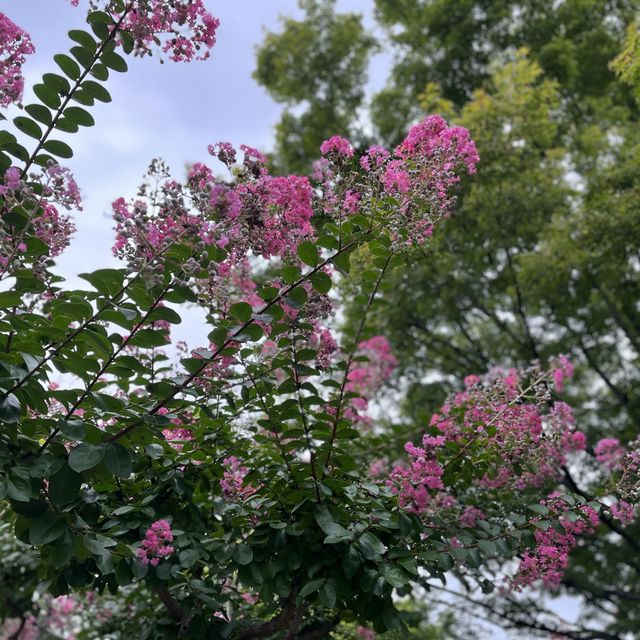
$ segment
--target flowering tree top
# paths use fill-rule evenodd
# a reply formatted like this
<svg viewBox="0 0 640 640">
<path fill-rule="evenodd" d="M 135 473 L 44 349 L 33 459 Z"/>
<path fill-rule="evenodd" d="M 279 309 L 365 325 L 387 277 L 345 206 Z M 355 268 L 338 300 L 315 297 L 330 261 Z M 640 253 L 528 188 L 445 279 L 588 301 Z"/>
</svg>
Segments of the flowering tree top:
<svg viewBox="0 0 640 640">
<path fill-rule="evenodd" d="M 597 529 L 601 510 L 609 519 L 631 519 L 637 492 L 637 450 L 602 441 L 596 448 L 614 502 L 559 489 L 564 469 L 587 445 L 568 407 L 557 396 L 572 372 L 568 360 L 466 379 L 466 389 L 449 400 L 399 459 L 392 459 L 393 437 L 368 409 L 397 363 L 385 337 L 364 335 L 364 321 L 342 336 L 334 332 L 335 297 L 329 295 L 335 281 L 349 277 L 354 252 L 368 255 L 368 266 L 357 286 L 370 311 L 387 272 L 413 255 L 451 211 L 461 176 L 475 173 L 479 157 L 468 132 L 432 115 L 415 125 L 396 149 L 355 150 L 348 140 L 334 136 L 322 144 L 313 176 L 272 176 L 261 151 L 216 142 L 208 148 L 222 178 L 207 164 L 193 164 L 183 181 L 172 177 L 164 162 L 154 159 L 135 198 L 114 200 L 114 252 L 123 267 L 80 274 L 88 288 L 72 289 L 52 273 L 53 259 L 70 243 L 74 224 L 65 212 L 80 208 L 77 184 L 58 160 L 73 156 L 71 147 L 51 136 L 95 124 L 88 108 L 111 97 L 104 85 L 112 71 L 127 71 L 123 54 L 147 53 L 155 43 L 176 62 L 206 57 L 219 25 L 199 0 L 114 2 L 88 12 L 89 31 L 72 31 L 73 48 L 55 59 L 64 75 L 48 74 L 33 88 L 38 100 L 8 124 L 35 140 L 27 150 L 7 128 L 0 139 L 0 263 L 6 287 L 0 295 L 0 422 L 0 500 L 17 539 L 36 558 L 39 585 L 62 607 L 71 592 L 93 607 L 93 591 L 131 594 L 138 622 L 184 637 L 309 639 L 330 632 L 345 618 L 381 631 L 404 627 L 394 597 L 453 569 L 490 591 L 491 564 L 520 556 L 520 567 L 507 581 L 507 588 L 520 589 L 539 581 L 556 586 L 579 536 Z M 207 326 L 195 345 L 172 344 L 171 329 L 189 304 L 203 310 Z M 20 100 L 20 66 L 31 45 L 3 58 L 4 102 Z M 27 37 L 3 15 L 3 28 L 25 44 Z M 148 616 L 149 593 L 165 617 Z"/>
</svg>

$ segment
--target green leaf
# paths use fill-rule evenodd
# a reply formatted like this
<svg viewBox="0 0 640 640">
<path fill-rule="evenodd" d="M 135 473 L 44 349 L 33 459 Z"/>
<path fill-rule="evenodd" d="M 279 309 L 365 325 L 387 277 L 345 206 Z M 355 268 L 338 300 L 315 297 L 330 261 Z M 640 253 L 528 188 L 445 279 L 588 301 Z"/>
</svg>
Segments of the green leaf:
<svg viewBox="0 0 640 640">
<path fill-rule="evenodd" d="M 44 106 L 39 104 L 26 105 L 25 110 L 29 115 L 43 124 L 49 126 L 52 122 L 52 116 L 50 110 Z"/>
<path fill-rule="evenodd" d="M 90 69 L 94 62 L 94 55 L 85 48 L 81 46 L 75 46 L 70 49 L 72 54 L 85 69 Z"/>
<path fill-rule="evenodd" d="M 86 548 L 93 554 L 98 556 L 103 554 L 107 551 L 103 541 L 96 539 L 86 537 L 82 539 Z"/>
<path fill-rule="evenodd" d="M 0 421 L 5 423 L 12 424 L 18 422 L 22 414 L 22 409 L 20 403 L 14 394 L 10 394 L 1 400 L 0 401 Z"/>
<path fill-rule="evenodd" d="M 132 571 L 126 561 L 122 560 L 123 561 L 118 562 L 115 568 L 115 574 L 116 580 L 119 586 L 126 586 L 130 584 L 133 580 L 134 576 Z"/>
<path fill-rule="evenodd" d="M 179 324 L 183 321 L 181 317 L 175 310 L 168 307 L 158 307 L 148 316 L 147 321 L 150 322 L 159 320 L 163 320 L 168 322 L 172 324 Z"/>
<path fill-rule="evenodd" d="M 98 445 L 94 445 L 86 443 L 81 443 L 72 450 L 69 455 L 68 462 L 70 468 L 79 473 L 93 468 L 101 462 L 105 455 L 105 447 Z"/>
<path fill-rule="evenodd" d="M 250 320 L 253 312 L 251 305 L 245 302 L 241 302 L 232 304 L 229 310 L 230 315 L 235 319 L 241 322 L 246 322 Z"/>
<path fill-rule="evenodd" d="M 144 446 L 145 451 L 150 458 L 155 459 L 160 459 L 164 454 L 164 448 L 160 444 L 151 443 L 153 444 L 148 444 Z"/>
<path fill-rule="evenodd" d="M 69 133 L 76 133 L 79 129 L 78 125 L 74 123 L 63 117 L 61 117 L 56 121 L 55 128 L 62 131 Z"/>
<path fill-rule="evenodd" d="M 316 521 L 320 527 L 323 531 L 326 526 L 335 522 L 331 513 L 326 505 L 318 505 L 314 512 L 314 517 Z"/>
<path fill-rule="evenodd" d="M 276 287 L 269 286 L 271 287 L 265 287 L 261 288 L 258 292 L 259 297 L 266 301 L 274 300 L 278 295 L 279 291 L 280 290 Z"/>
<path fill-rule="evenodd" d="M 110 26 L 114 24 L 114 20 L 110 14 L 104 11 L 91 11 L 87 17 L 87 22 L 92 25 L 97 24 L 102 24 L 106 26 Z"/>
<path fill-rule="evenodd" d="M 130 454 L 128 450 L 118 443 L 111 443 L 107 445 L 104 457 L 105 464 L 108 470 L 117 477 L 122 478 L 127 478 L 131 475 L 133 468 Z"/>
<path fill-rule="evenodd" d="M 94 54 L 97 49 L 97 44 L 91 34 L 85 31 L 79 30 L 72 30 L 68 32 L 70 38 L 84 47 Z"/>
<path fill-rule="evenodd" d="M 121 271 L 114 269 L 101 269 L 88 273 L 83 273 L 78 276 L 87 281 L 94 286 L 97 291 L 106 297 L 110 297 L 116 295 L 120 291 L 123 286 L 124 280 L 124 275 Z M 135 318 L 135 313 L 133 317 Z"/>
<path fill-rule="evenodd" d="M 18 502 L 29 502 L 32 494 L 31 485 L 29 481 L 19 476 L 14 475 L 7 479 L 7 493 L 9 497 Z"/>
<path fill-rule="evenodd" d="M 143 329 L 137 331 L 129 341 L 130 345 L 142 348 L 153 348 L 167 345 L 168 343 L 166 336 L 162 333 L 153 329 Z"/>
<path fill-rule="evenodd" d="M 128 68 L 126 61 L 118 54 L 114 52 L 108 52 L 103 53 L 101 57 L 101 61 L 109 68 L 117 72 L 126 72 Z"/>
<path fill-rule="evenodd" d="M 108 80 L 109 74 L 109 70 L 105 65 L 100 63 L 95 63 L 89 72 L 99 80 L 104 82 L 104 81 Z M 83 87 L 84 89 L 84 82 Z"/>
<path fill-rule="evenodd" d="M 79 107 L 70 106 L 63 113 L 65 118 L 78 125 L 87 127 L 95 125 L 95 121 L 92 115 L 85 110 Z"/>
<path fill-rule="evenodd" d="M 46 167 L 50 162 L 56 163 L 56 161 L 53 157 L 48 154 L 38 154 L 34 159 L 34 164 L 42 167 Z M 48 254 L 48 248 L 47 251 L 41 253 L 41 255 Z"/>
<path fill-rule="evenodd" d="M 370 560 L 377 560 L 378 556 L 384 554 L 386 549 L 383 543 L 371 532 L 366 532 L 358 539 L 358 543 L 365 557 Z"/>
<path fill-rule="evenodd" d="M 311 581 L 304 585 L 300 591 L 299 595 L 302 599 L 313 593 L 319 590 L 325 581 L 325 578 L 320 578 Z"/>
<path fill-rule="evenodd" d="M 29 539 L 31 544 L 38 545 L 48 544 L 58 539 L 64 535 L 67 529 L 66 521 L 61 514 L 51 512 L 47 511 L 36 519 L 33 523 L 29 531 Z"/>
<path fill-rule="evenodd" d="M 478 547 L 485 555 L 489 556 L 493 556 L 497 554 L 497 546 L 493 541 L 489 540 L 480 539 L 478 542 Z"/>
<path fill-rule="evenodd" d="M 408 583 L 408 579 L 402 570 L 396 567 L 389 568 L 385 568 L 384 574 L 384 578 L 388 584 L 396 588 L 400 588 L 404 586 Z"/>
<path fill-rule="evenodd" d="M 350 254 L 345 252 L 333 257 L 332 261 L 334 265 L 342 275 L 348 275 L 350 268 Z"/>
<path fill-rule="evenodd" d="M 73 156 L 73 152 L 70 146 L 63 142 L 58 140 L 49 140 L 43 145 L 43 149 L 47 151 L 53 155 L 63 158 L 70 158 Z"/>
<path fill-rule="evenodd" d="M 44 84 L 37 84 L 33 86 L 33 92 L 41 101 L 45 105 L 51 109 L 57 109 L 61 104 L 61 99 L 57 92 L 50 87 Z"/>
<path fill-rule="evenodd" d="M 51 73 L 45 73 L 43 76 L 43 81 L 46 86 L 52 90 L 63 96 L 67 96 L 71 90 L 71 86 L 66 78 L 57 74 Z"/>
<path fill-rule="evenodd" d="M 17 291 L 6 291 L 0 293 L 0 308 L 5 308 L 20 305 L 22 300 L 22 293 Z"/>
<path fill-rule="evenodd" d="M 325 272 L 319 271 L 311 276 L 310 279 L 311 283 L 315 290 L 322 294 L 327 294 L 331 288 L 332 284 L 332 280 Z"/>
<path fill-rule="evenodd" d="M 23 133 L 27 135 L 36 139 L 40 139 L 43 134 L 42 130 L 38 124 L 33 120 L 29 118 L 22 116 L 17 116 L 13 121 L 16 127 Z"/>
<path fill-rule="evenodd" d="M 531 504 L 527 506 L 529 510 L 540 515 L 546 516 L 549 512 L 549 510 L 546 506 L 539 504 Z"/>
<path fill-rule="evenodd" d="M 253 553 L 252 548 L 245 544 L 240 544 L 235 547 L 232 557 L 235 563 L 242 566 L 247 565 L 253 560 Z"/>
<path fill-rule="evenodd" d="M 70 419 L 68 420 L 59 420 L 58 427 L 63 435 L 71 440 L 78 441 L 83 440 L 86 434 L 86 429 L 82 420 L 76 419 Z"/>
<path fill-rule="evenodd" d="M 29 158 L 29 152 L 21 145 L 17 143 L 6 142 L 1 146 L 6 152 L 19 159 L 25 162 L 27 162 Z"/>
<path fill-rule="evenodd" d="M 200 556 L 199 552 L 195 549 L 185 549 L 179 553 L 179 561 L 182 567 L 189 568 L 195 565 L 198 560 Z"/>
<path fill-rule="evenodd" d="M 93 97 L 86 92 L 81 89 L 79 89 L 73 93 L 72 99 L 75 101 L 87 106 L 92 106 L 95 101 Z"/>
<path fill-rule="evenodd" d="M 333 608 L 336 603 L 336 592 L 331 582 L 327 581 L 321 587 L 319 595 L 321 603 L 325 606 L 329 608 Z"/>
<path fill-rule="evenodd" d="M 52 504 L 58 508 L 62 508 L 78 498 L 81 485 L 81 476 L 70 468 L 66 463 L 61 469 L 50 478 L 47 493 Z"/>
<path fill-rule="evenodd" d="M 264 335 L 264 331 L 260 325 L 254 323 L 249 325 L 243 329 L 243 331 L 236 335 L 235 339 L 240 342 L 245 341 L 257 341 L 261 339 Z"/>
<path fill-rule="evenodd" d="M 288 284 L 292 284 L 301 278 L 301 269 L 297 266 L 289 265 L 285 266 L 281 269 L 281 274 L 284 281 Z"/>
<path fill-rule="evenodd" d="M 123 50 L 126 54 L 130 54 L 133 50 L 135 45 L 135 39 L 132 34 L 122 30 L 119 34 L 122 45 Z"/>
<path fill-rule="evenodd" d="M 316 267 L 319 262 L 320 258 L 318 250 L 314 243 L 310 241 L 303 241 L 298 245 L 297 254 L 301 261 L 312 267 Z"/>
<path fill-rule="evenodd" d="M 66 75 L 72 79 L 77 80 L 80 76 L 81 72 L 80 68 L 76 62 L 71 58 L 65 54 L 54 54 L 54 60 Z"/>
</svg>

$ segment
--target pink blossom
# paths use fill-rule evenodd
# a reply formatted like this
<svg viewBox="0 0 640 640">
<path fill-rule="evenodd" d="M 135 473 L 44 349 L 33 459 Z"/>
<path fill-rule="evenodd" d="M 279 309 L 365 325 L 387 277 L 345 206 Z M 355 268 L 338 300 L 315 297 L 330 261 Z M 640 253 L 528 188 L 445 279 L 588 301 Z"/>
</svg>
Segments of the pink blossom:
<svg viewBox="0 0 640 640">
<path fill-rule="evenodd" d="M 564 389 L 564 380 L 573 377 L 574 370 L 573 366 L 566 356 L 559 356 L 554 364 L 555 366 L 552 373 L 554 382 L 555 389 L 558 393 L 562 393 Z"/>
<path fill-rule="evenodd" d="M 365 154 L 361 157 L 359 162 L 361 167 L 368 172 L 381 167 L 390 155 L 389 151 L 380 145 L 372 145 Z"/>
<path fill-rule="evenodd" d="M 320 147 L 321 153 L 325 156 L 334 155 L 339 158 L 352 158 L 354 151 L 349 141 L 341 136 L 335 135 L 322 143 Z"/>
<path fill-rule="evenodd" d="M 540 579 L 547 588 L 557 588 L 560 584 L 568 564 L 569 554 L 576 545 L 578 536 L 592 534 L 599 523 L 598 513 L 591 507 L 586 505 L 579 507 L 578 511 L 581 517 L 575 520 L 566 518 L 562 514 L 568 511 L 569 507 L 564 501 L 557 499 L 551 499 L 545 502 L 551 515 L 559 516 L 560 531 L 553 527 L 549 527 L 545 529 L 536 528 L 534 534 L 537 546 L 524 552 L 518 572 L 513 581 L 514 587 L 519 588 L 531 585 Z"/>
<path fill-rule="evenodd" d="M 210 154 L 216 157 L 227 166 L 235 165 L 237 152 L 231 143 L 227 142 L 219 142 L 208 146 L 208 150 Z"/>
<path fill-rule="evenodd" d="M 466 129 L 459 127 L 448 128 L 446 121 L 441 116 L 431 115 L 410 129 L 408 135 L 395 151 L 400 155 L 409 157 L 441 155 L 444 160 L 443 168 L 447 171 L 452 169 L 461 162 L 466 166 L 468 173 L 473 174 L 476 170 L 476 165 L 479 160 L 477 150 Z"/>
<path fill-rule="evenodd" d="M 515 368 L 511 368 L 508 372 L 504 379 L 504 384 L 508 387 L 512 389 L 516 388 L 518 384 L 518 373 Z"/>
<path fill-rule="evenodd" d="M 44 195 L 56 203 L 67 209 L 82 209 L 82 200 L 78 186 L 74 178 L 69 169 L 58 164 L 52 164 L 45 169 L 43 178 L 45 182 Z"/>
<path fill-rule="evenodd" d="M 5 172 L 4 179 L 4 184 L 0 186 L 0 195 L 4 195 L 10 191 L 15 191 L 19 189 L 22 183 L 21 180 L 21 172 L 17 167 L 13 166 L 8 168 Z"/>
<path fill-rule="evenodd" d="M 225 469 L 220 484 L 221 489 L 224 496 L 233 501 L 242 501 L 254 493 L 256 489 L 250 485 L 244 485 L 244 479 L 249 471 L 248 467 L 243 466 L 236 456 L 231 456 L 223 460 L 223 466 Z"/>
<path fill-rule="evenodd" d="M 347 190 L 345 194 L 344 201 L 344 209 L 347 213 L 352 214 L 356 214 L 358 210 L 358 204 L 361 198 L 361 194 L 355 191 Z"/>
<path fill-rule="evenodd" d="M 387 192 L 391 194 L 395 194 L 397 193 L 404 194 L 408 192 L 410 188 L 410 176 L 404 167 L 406 166 L 402 160 L 393 160 L 387 164 L 383 179 L 384 187 Z"/>
<path fill-rule="evenodd" d="M 41 214 L 35 218 L 33 225 L 33 229 L 35 236 L 42 240 L 49 248 L 49 256 L 54 257 L 60 255 L 65 248 L 69 245 L 71 237 L 76 229 L 75 225 L 70 217 L 60 214 L 54 205 L 47 202 L 42 202 L 41 206 L 42 210 Z"/>
<path fill-rule="evenodd" d="M 35 50 L 29 35 L 9 19 L 4 13 L 0 12 L 0 107 L 5 107 L 10 104 L 21 100 L 24 87 L 24 80 L 21 69 L 27 55 L 33 54 Z"/>
<path fill-rule="evenodd" d="M 616 469 L 620 464 L 620 462 L 624 455 L 625 451 L 620 445 L 620 441 L 616 438 L 603 438 L 598 441 L 594 447 L 594 451 L 596 459 L 602 466 L 608 469 Z"/>
<path fill-rule="evenodd" d="M 634 519 L 634 506 L 625 501 L 621 500 L 620 501 L 613 503 L 610 507 L 612 517 L 627 525 L 632 523 Z"/>
<path fill-rule="evenodd" d="M 476 526 L 477 520 L 486 520 L 486 516 L 483 511 L 475 507 L 471 506 L 467 506 L 462 514 L 459 518 L 459 523 L 461 527 L 468 528 L 472 528 Z"/>
<path fill-rule="evenodd" d="M 470 388 L 479 384 L 480 382 L 480 378 L 476 375 L 469 375 L 464 378 L 464 384 L 466 388 Z"/>
<path fill-rule="evenodd" d="M 119 30 L 129 32 L 134 36 L 136 52 L 141 55 L 151 53 L 150 46 L 159 37 L 163 37 L 164 41 L 160 43 L 162 51 L 169 54 L 170 59 L 176 62 L 186 62 L 207 59 L 216 41 L 216 33 L 220 22 L 206 10 L 203 0 L 179 0 L 169 3 L 164 0 L 148 0 L 144 3 L 138 3 L 123 17 Z"/>
<path fill-rule="evenodd" d="M 137 551 L 137 557 L 140 563 L 144 565 L 150 564 L 153 566 L 157 566 L 162 558 L 169 556 L 174 552 L 174 548 L 170 544 L 173 540 L 173 536 L 169 523 L 165 520 L 158 520 L 151 524 L 147 531 L 139 549 Z"/>
</svg>

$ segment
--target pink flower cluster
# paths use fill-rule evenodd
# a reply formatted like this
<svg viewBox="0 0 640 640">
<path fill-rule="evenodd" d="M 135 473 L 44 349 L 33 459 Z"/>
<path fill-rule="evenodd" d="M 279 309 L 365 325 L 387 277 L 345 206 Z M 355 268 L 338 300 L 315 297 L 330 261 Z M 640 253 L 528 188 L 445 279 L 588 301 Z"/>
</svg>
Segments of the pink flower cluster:
<svg viewBox="0 0 640 640">
<path fill-rule="evenodd" d="M 513 581 L 513 586 L 519 589 L 533 584 L 540 579 L 546 588 L 557 588 L 560 584 L 567 566 L 570 552 L 577 545 L 577 536 L 593 534 L 600 521 L 597 513 L 592 507 L 585 505 L 580 507 L 571 519 L 566 515 L 569 510 L 568 504 L 559 499 L 547 501 L 546 505 L 550 511 L 551 517 L 558 519 L 561 527 L 560 532 L 552 526 L 542 529 L 537 527 L 534 534 L 536 541 L 535 548 L 525 550 L 518 571 Z"/>
<path fill-rule="evenodd" d="M 5 107 L 10 104 L 21 100 L 24 87 L 24 80 L 21 69 L 25 61 L 25 56 L 35 53 L 35 48 L 28 34 L 9 19 L 4 13 L 0 12 L 0 106 Z"/>
<path fill-rule="evenodd" d="M 344 213 L 350 215 L 356 213 L 381 215 L 396 247 L 408 247 L 424 243 L 432 233 L 434 225 L 448 214 L 453 202 L 452 189 L 460 180 L 460 172 L 474 173 L 479 159 L 476 148 L 466 129 L 455 127 L 450 128 L 441 116 L 430 116 L 410 130 L 406 138 L 392 153 L 379 146 L 373 146 L 359 158 L 359 166 L 365 173 L 365 181 L 354 179 L 354 171 L 344 171 L 345 161 L 353 155 L 353 149 L 347 140 L 338 136 L 326 140 L 321 147 L 324 159 L 315 166 L 314 177 L 321 181 L 324 194 L 324 212 L 339 217 Z M 380 210 L 380 202 L 387 202 L 388 206 Z"/>
<path fill-rule="evenodd" d="M 178 418 L 173 418 L 171 421 L 175 426 L 171 428 L 166 428 L 162 430 L 163 436 L 173 449 L 180 452 L 183 449 L 184 443 L 193 440 L 193 433 L 190 429 L 184 428 L 182 420 Z M 165 408 L 161 408 L 158 412 L 158 415 L 166 415 L 169 411 Z"/>
<path fill-rule="evenodd" d="M 594 448 L 594 453 L 597 461 L 605 468 L 611 470 L 619 467 L 622 459 L 625 454 L 625 450 L 620 444 L 619 438 L 603 438 L 598 441 Z"/>
<path fill-rule="evenodd" d="M 242 501 L 254 493 L 256 489 L 250 485 L 244 485 L 244 478 L 250 470 L 241 464 L 237 457 L 231 456 L 223 460 L 223 465 L 225 468 L 222 479 L 220 481 L 220 485 L 223 495 L 228 499 L 232 501 Z"/>
<path fill-rule="evenodd" d="M 187 62 L 197 59 L 203 60 L 208 58 L 216 40 L 216 32 L 221 22 L 206 10 L 203 0 L 178 0 L 171 2 L 164 0 L 146 0 L 137 2 L 133 8 L 124 16 L 119 29 L 130 33 L 135 37 L 136 52 L 142 55 L 150 53 L 150 46 L 160 36 L 164 38 L 161 47 L 162 51 L 170 54 L 170 59 L 176 62 Z"/>
<path fill-rule="evenodd" d="M 331 362 L 331 358 L 339 349 L 338 344 L 330 330 L 321 326 L 317 321 L 314 325 L 314 329 L 309 339 L 309 346 L 317 350 L 316 365 L 322 368 L 328 368 Z"/>
<path fill-rule="evenodd" d="M 68 210 L 75 209 L 82 210 L 82 200 L 78 186 L 73 176 L 68 168 L 57 164 L 52 164 L 43 170 L 43 174 L 41 181 L 44 186 L 43 195 Z"/>
<path fill-rule="evenodd" d="M 254 250 L 266 258 L 273 256 L 292 256 L 300 241 L 313 235 L 311 220 L 313 215 L 312 200 L 312 189 L 308 178 L 296 176 L 279 177 L 263 176 L 256 183 L 245 185 L 238 191 L 249 215 L 247 220 L 251 243 Z"/>
<path fill-rule="evenodd" d="M 411 443 L 406 443 L 405 449 L 411 460 L 409 466 L 397 466 L 391 471 L 388 484 L 397 491 L 400 506 L 414 513 L 421 514 L 425 512 L 432 501 L 433 494 L 445 490 L 442 480 L 444 469 L 436 458 L 435 453 L 430 447 L 421 448 L 415 446 Z"/>
<path fill-rule="evenodd" d="M 475 505 L 482 496 L 493 497 L 497 491 L 517 494 L 532 488 L 537 490 L 561 479 L 562 468 L 568 461 L 569 454 L 585 449 L 585 435 L 575 429 L 575 420 L 569 407 L 563 403 L 555 403 L 549 407 L 545 388 L 541 381 L 553 375 L 535 369 L 524 374 L 496 371 L 482 379 L 476 376 L 465 379 L 466 389 L 452 397 L 431 420 L 429 430 L 422 439 L 421 447 L 408 442 L 404 447 L 409 457 L 408 461 L 394 466 L 385 481 L 397 495 L 401 506 L 426 518 L 447 516 L 452 523 L 464 528 L 474 527 L 478 519 L 488 519 L 492 514 L 480 511 Z M 457 450 L 468 451 L 468 456 L 480 455 L 484 464 L 474 465 L 472 478 L 453 473 L 445 485 L 443 478 L 445 469 L 452 463 L 465 464 L 465 456 L 455 454 Z M 485 504 L 491 504 L 492 499 L 485 499 Z M 533 378 L 538 382 L 529 382 Z"/>
<path fill-rule="evenodd" d="M 153 523 L 146 532 L 145 536 L 140 547 L 137 551 L 137 557 L 140 563 L 144 565 L 148 565 L 157 566 L 162 558 L 169 556 L 174 552 L 174 548 L 170 544 L 173 540 L 173 536 L 170 525 L 166 520 L 158 520 Z"/>
<path fill-rule="evenodd" d="M 347 382 L 344 389 L 350 393 L 355 393 L 359 396 L 351 399 L 351 410 L 346 412 L 345 415 L 355 420 L 367 420 L 365 415 L 369 400 L 380 387 L 389 379 L 397 365 L 397 360 L 392 352 L 390 342 L 383 336 L 375 336 L 358 344 L 356 354 L 358 359 L 356 365 L 351 368 L 347 375 Z M 367 358 L 362 362 L 360 358 Z"/>
<path fill-rule="evenodd" d="M 121 197 L 112 204 L 116 226 L 116 242 L 113 249 L 115 255 L 127 261 L 132 269 L 137 268 L 175 242 L 194 245 L 194 254 L 190 271 L 207 270 L 214 276 L 226 277 L 234 266 L 240 263 L 251 253 L 265 258 L 278 257 L 294 258 L 299 241 L 313 236 L 314 231 L 311 225 L 313 191 L 308 178 L 295 176 L 275 177 L 269 175 L 264 164 L 266 160 L 260 152 L 244 146 L 244 175 L 234 187 L 216 181 L 210 168 L 200 162 L 192 166 L 185 186 L 170 179 L 166 166 L 160 161 L 153 161 L 147 174 L 147 182 L 141 187 L 138 198 L 130 204 Z M 223 262 L 212 263 L 204 249 L 210 245 L 224 250 L 229 258 Z M 235 150 L 227 143 L 221 143 L 218 154 L 228 161 L 235 157 Z"/>
<path fill-rule="evenodd" d="M 60 255 L 69 244 L 72 236 L 76 232 L 76 227 L 72 219 L 68 216 L 60 214 L 55 206 L 47 202 L 41 203 L 42 213 L 36 217 L 33 223 L 33 229 L 34 235 L 45 243 L 49 248 L 49 256 L 54 257 Z"/>
<path fill-rule="evenodd" d="M 635 510 L 634 506 L 623 500 L 621 500 L 614 503 L 610 506 L 610 510 L 612 517 L 620 521 L 624 524 L 630 524 L 633 522 L 635 515 Z"/>
<path fill-rule="evenodd" d="M 24 236 L 17 234 L 11 229 L 3 229 L 0 223 L 0 266 L 6 267 L 10 258 L 15 262 L 27 249 L 26 240 L 32 235 L 43 241 L 49 248 L 48 257 L 57 257 L 67 247 L 76 228 L 70 216 L 60 214 L 54 203 L 58 204 L 67 209 L 81 209 L 81 200 L 78 187 L 69 169 L 54 163 L 46 167 L 41 174 L 30 174 L 30 180 L 39 182 L 41 189 L 36 192 L 31 185 L 22 179 L 20 170 L 13 166 L 8 168 L 5 173 L 3 183 L 0 187 L 0 194 L 10 206 L 23 205 L 35 211 L 30 228 L 26 228 Z M 31 266 L 38 273 L 37 266 L 34 262 Z"/>
<path fill-rule="evenodd" d="M 470 174 L 475 173 L 479 157 L 475 144 L 471 139 L 468 131 L 461 127 L 449 127 L 443 117 L 432 115 L 412 127 L 404 141 L 396 148 L 396 154 L 406 158 L 413 158 L 421 156 L 440 156 L 443 163 L 441 169 L 445 172 L 453 170 L 460 164 L 464 164 Z"/>
<path fill-rule="evenodd" d="M 323 156 L 335 155 L 338 158 L 350 158 L 354 156 L 354 151 L 349 141 L 343 137 L 335 135 L 322 143 L 320 150 Z"/>
<path fill-rule="evenodd" d="M 574 369 L 573 366 L 566 356 L 559 356 L 554 363 L 554 368 L 552 372 L 555 389 L 558 393 L 562 393 L 564 389 L 564 381 L 572 377 L 574 373 Z"/>
</svg>

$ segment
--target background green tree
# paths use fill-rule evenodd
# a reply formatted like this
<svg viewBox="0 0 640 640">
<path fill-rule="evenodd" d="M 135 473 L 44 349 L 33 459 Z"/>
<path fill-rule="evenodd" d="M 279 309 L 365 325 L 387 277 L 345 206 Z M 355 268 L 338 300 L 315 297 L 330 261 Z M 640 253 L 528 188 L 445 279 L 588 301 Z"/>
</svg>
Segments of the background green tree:
<svg viewBox="0 0 640 640">
<path fill-rule="evenodd" d="M 375 39 L 366 32 L 359 14 L 335 14 L 335 0 L 301 0 L 300 5 L 305 11 L 304 20 L 283 19 L 281 33 L 268 33 L 257 53 L 257 67 L 253 77 L 278 101 L 286 105 L 280 121 L 276 126 L 276 147 L 271 159 L 274 167 L 281 172 L 303 172 L 308 165 L 309 159 L 317 154 L 320 143 L 332 135 L 351 133 L 355 126 L 355 116 L 363 101 L 367 76 L 366 72 L 370 55 L 377 45 Z"/>
</svg>

